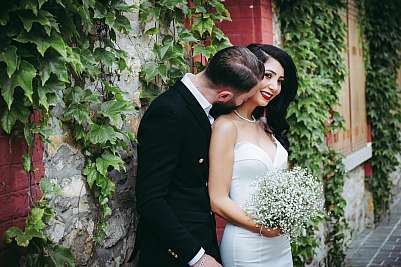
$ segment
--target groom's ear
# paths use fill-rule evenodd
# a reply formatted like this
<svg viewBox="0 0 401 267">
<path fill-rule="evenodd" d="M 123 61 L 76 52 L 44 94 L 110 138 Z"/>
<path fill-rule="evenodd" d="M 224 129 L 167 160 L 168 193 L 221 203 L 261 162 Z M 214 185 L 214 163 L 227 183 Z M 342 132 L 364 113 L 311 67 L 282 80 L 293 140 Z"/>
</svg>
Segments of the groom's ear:
<svg viewBox="0 0 401 267">
<path fill-rule="evenodd" d="M 234 93 L 228 90 L 222 90 L 218 92 L 217 96 L 218 102 L 223 103 L 224 103 L 228 102 L 232 100 L 234 96 Z"/>
</svg>

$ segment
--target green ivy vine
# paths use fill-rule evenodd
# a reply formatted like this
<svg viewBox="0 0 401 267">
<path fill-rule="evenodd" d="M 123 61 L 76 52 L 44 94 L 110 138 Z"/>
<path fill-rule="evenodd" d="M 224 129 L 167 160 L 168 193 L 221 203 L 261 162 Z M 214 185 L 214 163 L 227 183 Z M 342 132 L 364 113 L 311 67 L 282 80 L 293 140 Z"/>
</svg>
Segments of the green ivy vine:
<svg viewBox="0 0 401 267">
<path fill-rule="evenodd" d="M 140 6 L 140 19 L 144 28 L 144 33 L 154 40 L 153 50 L 154 58 L 151 62 L 147 62 L 143 67 L 140 74 L 140 80 L 143 86 L 141 93 L 141 98 L 145 101 L 149 101 L 175 83 L 176 79 L 180 78 L 187 72 L 195 72 L 203 69 L 202 61 L 206 60 L 219 50 L 230 45 L 229 41 L 222 31 L 217 27 L 215 23 L 230 19 L 229 13 L 220 0 L 213 0 L 209 1 L 199 0 L 190 1 L 184 0 L 164 0 L 162 1 L 143 1 Z"/>
<path fill-rule="evenodd" d="M 124 163 L 118 153 L 125 150 L 134 136 L 123 128 L 126 114 L 134 112 L 132 105 L 116 85 L 121 71 L 128 71 L 125 59 L 127 54 L 119 48 L 116 42 L 117 33 L 127 34 L 132 28 L 124 13 L 133 10 L 134 6 L 128 5 L 122 0 L 21 0 L 4 3 L 0 12 L 0 113 L 1 127 L 5 133 L 14 136 L 24 135 L 29 149 L 23 158 L 25 172 L 33 172 L 30 155 L 35 134 L 39 134 L 46 141 L 50 134 L 49 121 L 53 114 L 52 109 L 57 106 L 63 111 L 57 118 L 63 128 L 67 129 L 73 139 L 80 147 L 85 157 L 85 167 L 83 171 L 90 189 L 98 203 L 99 213 L 96 235 L 96 240 L 100 243 L 105 235 L 106 221 L 112 212 L 108 204 L 116 187 L 108 173 L 113 170 L 120 171 L 124 169 Z M 48 220 L 47 207 L 42 200 L 31 210 L 24 233 L 30 236 L 32 228 L 39 233 L 33 236 L 43 239 L 42 245 L 54 246 L 42 233 Z M 28 239 L 21 242 L 22 238 L 13 227 L 8 233 L 9 241 L 16 240 L 17 244 L 24 247 L 36 245 Z M 33 112 L 41 114 L 41 123 L 30 120 Z"/>
<path fill-rule="evenodd" d="M 306 0 L 300 1 L 276 0 L 283 40 L 284 48 L 292 56 L 297 67 L 299 78 L 299 86 L 297 98 L 290 107 L 287 116 L 291 126 L 289 136 L 291 145 L 290 162 L 306 167 L 323 179 L 325 192 L 325 204 L 327 215 L 324 219 L 328 232 L 325 242 L 328 249 L 328 255 L 325 259 L 327 266 L 342 266 L 345 256 L 345 237 L 348 227 L 344 217 L 345 201 L 342 196 L 345 172 L 340 155 L 328 147 L 325 143 L 325 135 L 342 129 L 343 125 L 343 119 L 335 109 L 339 102 L 339 95 L 346 71 L 342 56 L 345 49 L 345 25 L 338 13 L 346 6 L 340 1 L 314 1 Z M 316 250 L 320 244 L 315 233 L 322 221 L 315 221 L 304 234 L 292 244 L 294 266 L 303 266 L 313 260 Z"/>
<path fill-rule="evenodd" d="M 397 167 L 399 163 L 396 156 L 401 150 L 401 138 L 400 134 L 401 118 L 401 91 L 396 81 L 398 72 L 401 66 L 401 2 L 394 0 L 385 1 L 385 2 L 374 0 L 359 0 L 357 2 L 361 11 L 359 18 L 361 28 L 366 44 L 364 47 L 366 57 L 365 66 L 367 75 L 366 82 L 366 92 L 368 121 L 371 126 L 372 132 L 372 148 L 373 154 L 370 162 L 372 166 L 373 174 L 371 177 L 366 177 L 369 188 L 373 195 L 375 220 L 379 221 L 388 210 L 391 200 L 391 195 L 392 183 L 389 176 Z"/>
<path fill-rule="evenodd" d="M 0 252 L 0 257 L 4 266 L 75 266 L 75 261 L 74 257 L 69 249 L 54 243 L 46 236 L 45 231 L 47 225 L 54 215 L 53 210 L 49 206 L 48 198 L 54 195 L 60 195 L 60 188 L 55 184 L 44 177 L 40 182 L 40 186 L 43 196 L 32 209 L 26 220 L 26 227 L 23 231 L 17 227 L 12 227 L 7 230 L 5 240 L 12 248 L 5 251 L 4 254 Z"/>
</svg>

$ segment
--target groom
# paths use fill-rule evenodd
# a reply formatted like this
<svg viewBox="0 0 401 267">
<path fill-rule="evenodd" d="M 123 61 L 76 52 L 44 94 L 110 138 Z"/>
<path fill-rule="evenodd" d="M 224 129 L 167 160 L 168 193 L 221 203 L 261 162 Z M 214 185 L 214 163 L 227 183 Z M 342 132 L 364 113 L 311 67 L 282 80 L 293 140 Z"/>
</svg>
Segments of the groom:
<svg viewBox="0 0 401 267">
<path fill-rule="evenodd" d="M 215 228 L 215 219 L 210 207 L 207 185 L 208 175 L 208 153 L 211 128 L 214 118 L 208 114 L 213 104 L 230 109 L 242 104 L 245 100 L 256 92 L 264 75 L 264 65 L 246 48 L 232 46 L 217 52 L 210 61 L 205 71 L 195 75 L 188 73 L 171 88 L 153 101 L 142 118 L 138 132 L 138 173 L 136 185 L 137 209 L 140 216 L 136 244 L 139 254 L 138 267 L 199 266 L 221 266 Z"/>
</svg>

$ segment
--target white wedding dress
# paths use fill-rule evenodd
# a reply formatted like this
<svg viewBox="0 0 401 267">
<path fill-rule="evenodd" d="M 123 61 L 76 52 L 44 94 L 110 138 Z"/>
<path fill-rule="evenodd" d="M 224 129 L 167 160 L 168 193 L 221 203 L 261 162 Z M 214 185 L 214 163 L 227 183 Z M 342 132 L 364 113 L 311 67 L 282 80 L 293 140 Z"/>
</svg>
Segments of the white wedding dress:
<svg viewBox="0 0 401 267">
<path fill-rule="evenodd" d="M 228 223 L 225 228 L 220 247 L 221 256 L 224 267 L 293 267 L 290 243 L 289 239 L 285 236 L 279 236 L 271 238 L 264 237 L 240 227 Z M 240 206 L 245 207 L 250 195 L 255 189 L 255 179 L 264 175 L 268 170 L 277 169 L 283 169 L 287 168 L 287 163 L 288 153 L 280 143 L 275 139 L 277 145 L 276 154 L 273 161 L 269 156 L 262 148 L 253 143 L 245 141 L 236 144 L 234 151 L 233 175 L 230 192 L 230 198 Z"/>
</svg>

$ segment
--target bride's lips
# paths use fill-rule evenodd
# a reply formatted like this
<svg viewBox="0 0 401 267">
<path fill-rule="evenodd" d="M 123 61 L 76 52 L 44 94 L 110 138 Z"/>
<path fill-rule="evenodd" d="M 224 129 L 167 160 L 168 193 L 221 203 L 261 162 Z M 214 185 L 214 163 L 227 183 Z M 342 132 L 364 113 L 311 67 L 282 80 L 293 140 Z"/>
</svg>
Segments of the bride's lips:
<svg viewBox="0 0 401 267">
<path fill-rule="evenodd" d="M 273 95 L 265 91 L 261 91 L 261 94 L 263 98 L 267 101 L 271 101 L 270 100 L 273 96 Z"/>
</svg>

